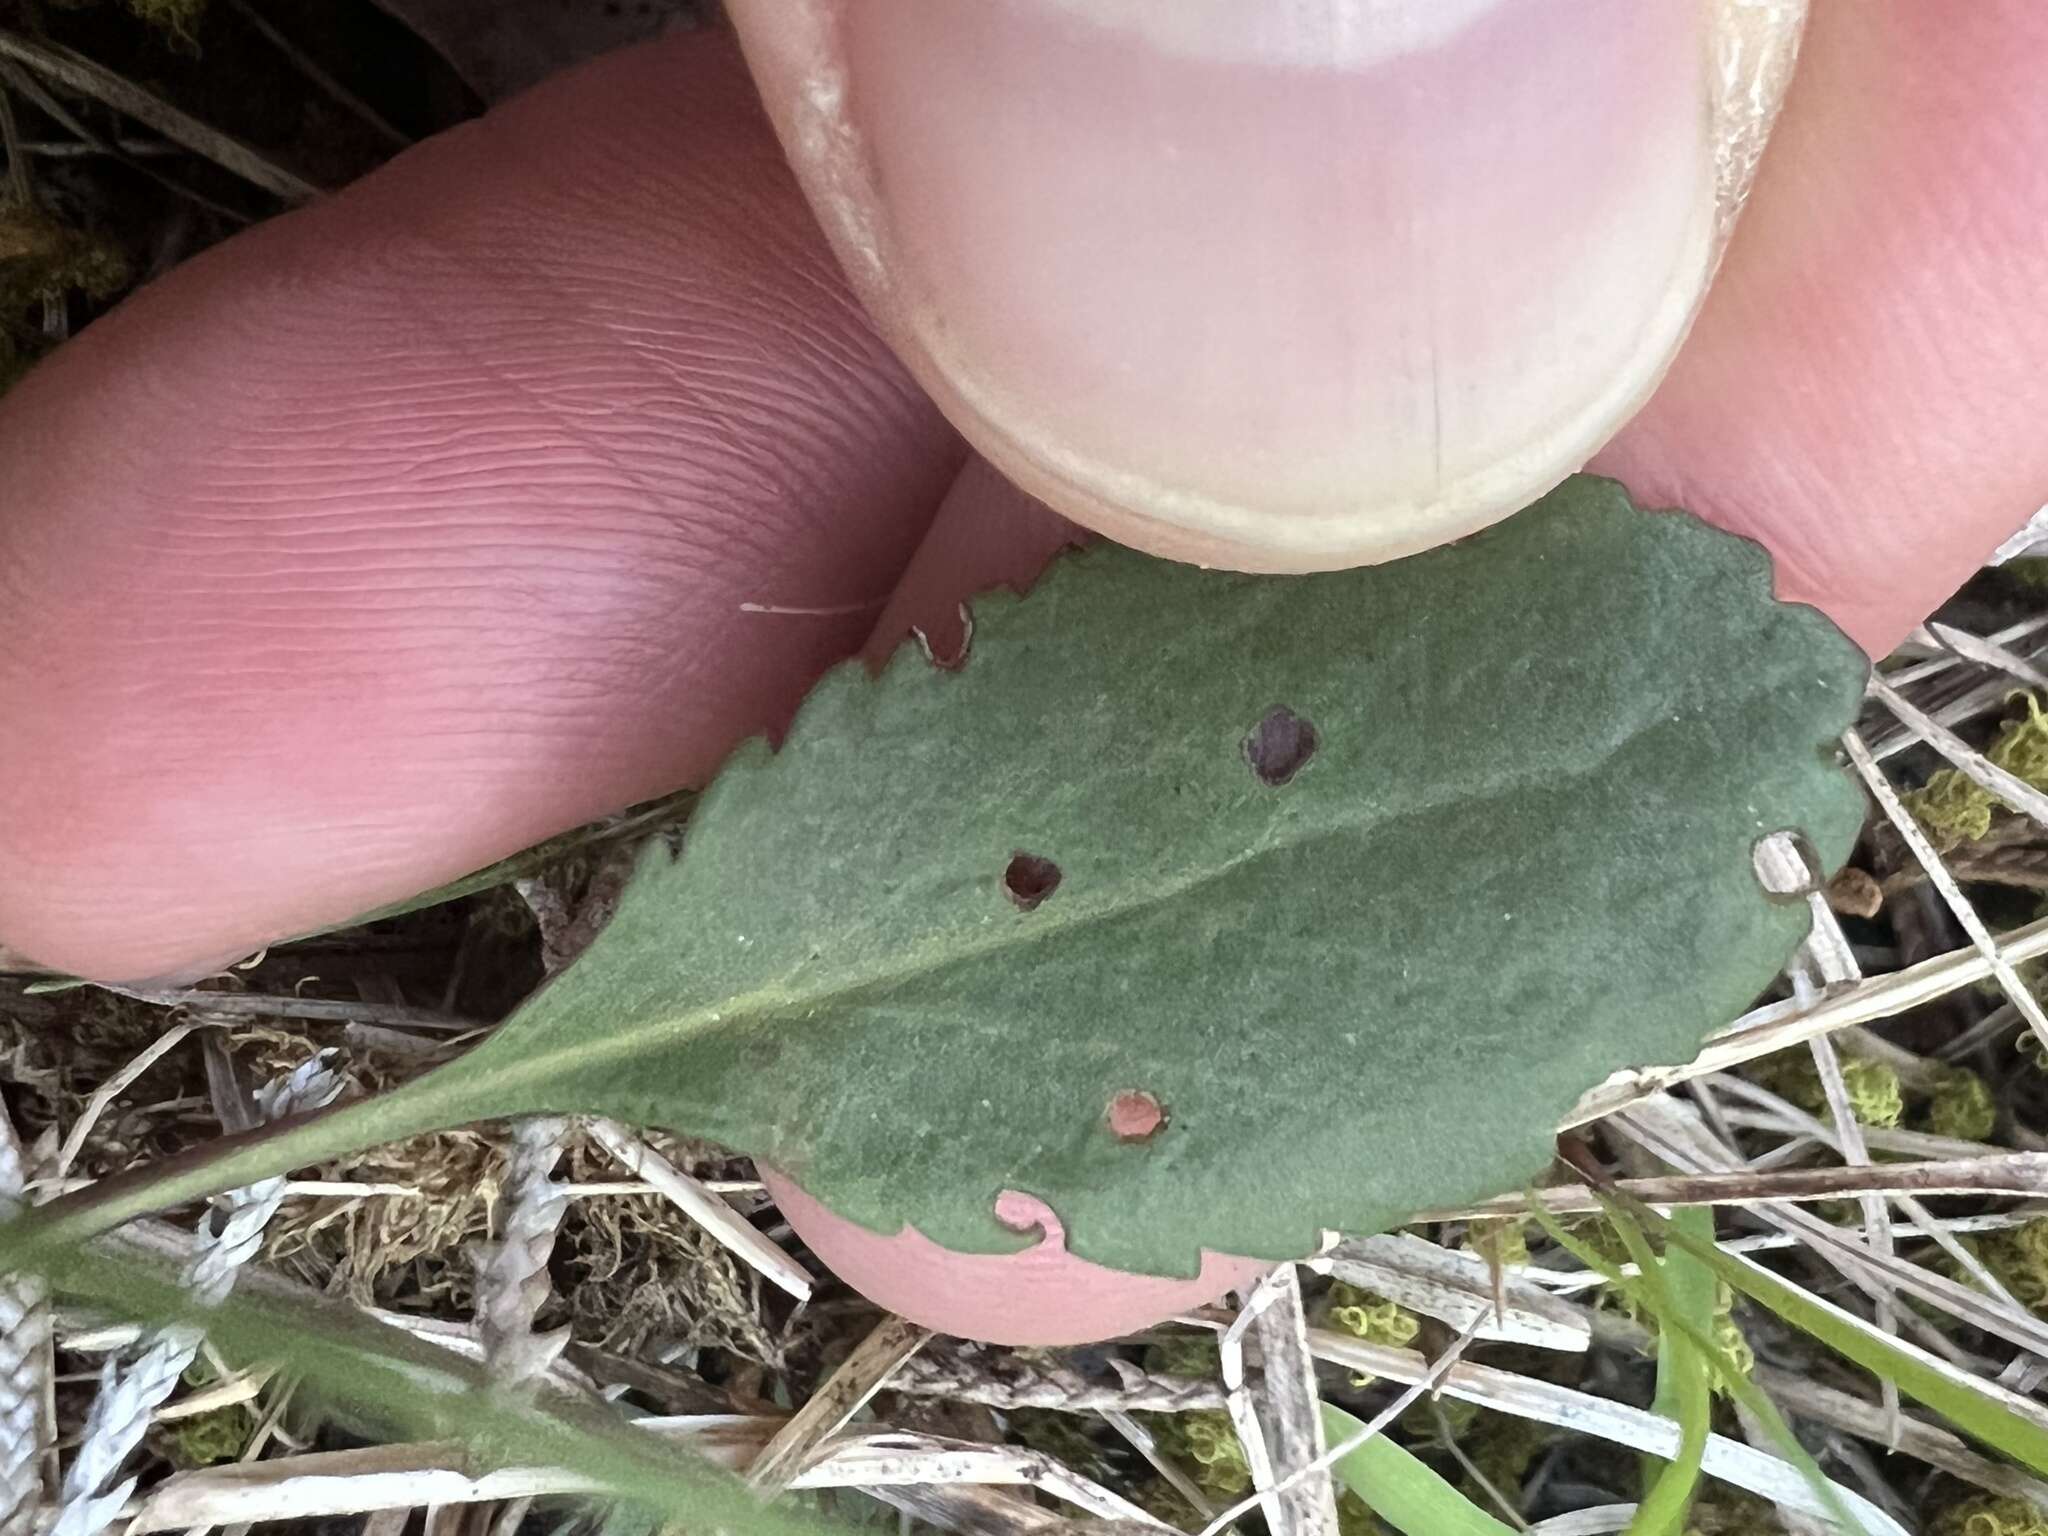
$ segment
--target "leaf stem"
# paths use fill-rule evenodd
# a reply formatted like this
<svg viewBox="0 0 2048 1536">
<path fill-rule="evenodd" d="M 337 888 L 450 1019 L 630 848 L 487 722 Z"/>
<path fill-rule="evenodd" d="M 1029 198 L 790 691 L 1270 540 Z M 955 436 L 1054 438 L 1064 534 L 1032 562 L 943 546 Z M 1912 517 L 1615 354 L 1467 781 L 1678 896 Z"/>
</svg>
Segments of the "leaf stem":
<svg viewBox="0 0 2048 1536">
<path fill-rule="evenodd" d="M 191 1148 L 163 1161 L 119 1174 L 0 1225 L 0 1274 L 39 1269 L 57 1251 L 82 1244 L 133 1219 L 405 1137 L 460 1124 L 475 1116 L 460 1076 L 442 1068 L 391 1091 L 318 1110 Z"/>
</svg>

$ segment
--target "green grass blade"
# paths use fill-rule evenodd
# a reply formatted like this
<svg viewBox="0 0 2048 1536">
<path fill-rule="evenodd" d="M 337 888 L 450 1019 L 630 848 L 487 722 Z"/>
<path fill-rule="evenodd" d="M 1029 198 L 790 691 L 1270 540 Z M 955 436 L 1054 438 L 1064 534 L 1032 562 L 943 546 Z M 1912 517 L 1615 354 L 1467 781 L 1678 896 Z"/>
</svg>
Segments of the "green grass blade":
<svg viewBox="0 0 2048 1536">
<path fill-rule="evenodd" d="M 1772 1438 L 1781 1457 L 1799 1471 L 1829 1516 L 1843 1531 L 1866 1532 L 1817 1463 L 1793 1435 L 1774 1405 L 1728 1361 L 1710 1335 L 1693 1329 L 1688 1320 L 1669 1311 L 1658 1312 L 1659 1300 L 1646 1287 L 1626 1280 L 1616 1266 L 1572 1236 L 1533 1198 L 1530 1212 L 1552 1237 L 1588 1267 L 1599 1271 L 1615 1286 L 1633 1295 L 1655 1315 L 1667 1341 L 1675 1334 L 1685 1338 L 1719 1373 L 1732 1396 L 1755 1416 Z M 1625 1237 L 1629 1229 L 1627 1213 L 1610 1201 L 1609 1214 Z M 1685 1244 L 1679 1245 L 1720 1272 L 1704 1255 L 1720 1256 L 1711 1243 L 1703 1253 Z M 1659 1219 L 1656 1228 L 1667 1233 L 1670 1224 Z"/>
<path fill-rule="evenodd" d="M 1482 1511 L 1459 1491 L 1410 1452 L 1381 1434 L 1367 1441 L 1334 1463 L 1332 1473 L 1376 1514 L 1405 1536 L 1514 1536 L 1510 1528 Z M 1325 1404 L 1322 1409 L 1326 1438 L 1334 1446 L 1356 1435 L 1366 1426 L 1344 1410 Z"/>
<path fill-rule="evenodd" d="M 1680 1424 L 1682 1437 L 1678 1457 L 1667 1464 L 1646 1457 L 1647 1492 L 1628 1528 L 1628 1536 L 1680 1536 L 1698 1485 L 1711 1421 L 1711 1379 L 1707 1360 L 1683 1333 L 1667 1332 L 1660 1341 L 1653 1411 Z M 1717 1282 L 1711 1270 L 1680 1250 L 1659 1261 L 1633 1224 L 1616 1224 L 1641 1272 L 1644 1289 L 1655 1299 L 1657 1313 L 1684 1317 L 1699 1331 L 1711 1334 Z M 1712 1241 L 1712 1213 L 1700 1208 L 1681 1213 L 1679 1219 L 1696 1235 Z"/>
<path fill-rule="evenodd" d="M 2048 1475 L 2048 1430 L 2008 1405 L 1996 1389 L 1945 1372 L 1932 1357 L 1912 1346 L 1886 1339 L 1859 1328 L 1841 1309 L 1709 1245 L 1703 1247 L 1683 1231 L 1672 1231 L 1653 1214 L 1651 1218 L 1667 1228 L 1669 1242 L 1696 1257 L 1731 1287 L 1936 1412 L 1983 1443 L 2006 1454 L 2038 1474 Z"/>
</svg>

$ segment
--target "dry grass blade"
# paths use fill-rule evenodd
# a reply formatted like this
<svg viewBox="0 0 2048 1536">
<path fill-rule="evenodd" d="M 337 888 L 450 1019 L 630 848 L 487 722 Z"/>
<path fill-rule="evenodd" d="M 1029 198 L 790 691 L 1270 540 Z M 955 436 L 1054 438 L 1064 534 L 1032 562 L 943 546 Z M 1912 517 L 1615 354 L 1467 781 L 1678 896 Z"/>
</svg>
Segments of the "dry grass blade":
<svg viewBox="0 0 2048 1536">
<path fill-rule="evenodd" d="M 450 1508 L 495 1501 L 593 1492 L 594 1484 L 569 1469 L 509 1467 L 476 1474 L 462 1446 L 418 1443 L 293 1456 L 179 1473 L 161 1483 L 134 1512 L 126 1536 L 204 1526 L 337 1517 L 428 1505 Z M 789 1485 L 799 1489 L 851 1488 L 868 1489 L 961 1485 L 1039 1487 L 1091 1515 L 1166 1530 L 1142 1510 L 1036 1452 L 884 1430 L 835 1441 Z M 641 1427 L 735 1472 L 758 1460 L 784 1421 L 742 1415 L 641 1420 Z"/>
<path fill-rule="evenodd" d="M 1659 1208 L 1700 1205 L 1818 1202 L 1862 1195 L 1946 1195 L 1979 1194 L 2037 1197 L 2048 1195 L 2048 1153 L 2006 1153 L 2001 1155 L 1920 1162 L 1753 1172 L 1742 1170 L 1617 1180 L 1617 1191 Z M 1514 1218 L 1528 1209 L 1529 1198 L 1513 1194 L 1466 1207 L 1422 1213 L 1416 1220 L 1433 1221 Z M 1569 1185 L 1535 1191 L 1536 1202 L 1553 1214 L 1597 1213 L 1602 1208 L 1599 1195 L 1585 1185 Z"/>
<path fill-rule="evenodd" d="M 1686 1081 L 1722 1071 L 1845 1028 L 1899 1015 L 1994 975 L 1996 969 L 2048 956 L 2048 919 L 2042 919 L 1995 939 L 1992 952 L 1975 949 L 1952 951 L 1894 973 L 1842 988 L 1831 988 L 1816 1000 L 1773 1003 L 1746 1014 L 1688 1063 L 1618 1072 L 1583 1096 L 1559 1129 L 1570 1129 L 1604 1117 Z"/>
<path fill-rule="evenodd" d="M 1254 1304 L 1248 1307 L 1247 1339 L 1257 1348 L 1264 1368 L 1258 1383 L 1249 1393 L 1263 1455 L 1247 1455 L 1272 1536 L 1335 1536 L 1338 1530 L 1334 1481 L 1322 1458 L 1326 1448 L 1314 1364 L 1308 1345 L 1298 1269 L 1284 1264 L 1261 1282 Z M 1226 1370 L 1226 1388 L 1233 1385 Z"/>
<path fill-rule="evenodd" d="M 253 1018 L 378 1025 L 461 1034 L 473 1033 L 484 1027 L 478 1022 L 406 1005 L 282 995 L 267 995 L 218 990 L 138 988 L 93 982 L 98 988 L 133 1000 L 170 1008 L 183 1008 L 218 1019 Z"/>
<path fill-rule="evenodd" d="M 534 1324 L 553 1291 L 547 1268 L 568 1202 L 551 1173 L 562 1154 L 567 1121 L 553 1117 L 529 1116 L 514 1122 L 502 1204 L 501 1233 L 480 1268 L 476 1311 L 478 1331 L 486 1365 L 507 1388 L 528 1387 L 545 1375 L 568 1341 L 568 1329 L 537 1333 Z"/>
<path fill-rule="evenodd" d="M 600 1119 L 588 1122 L 589 1133 L 614 1159 L 650 1185 L 749 1266 L 800 1303 L 808 1301 L 812 1291 L 811 1278 L 795 1260 L 759 1232 L 754 1226 L 700 1181 L 683 1172 L 635 1133 L 614 1122 Z"/>
<path fill-rule="evenodd" d="M 1896 1290 L 1920 1298 L 1981 1329 L 2039 1355 L 2048 1354 L 2048 1323 L 1947 1277 L 1872 1250 L 1850 1233 L 1794 1208 L 1755 1206 L 1764 1219 L 1796 1235 L 1806 1247 L 1876 1298 Z M 1712 1141 L 1684 1107 L 1669 1099 L 1647 1103 L 1616 1119 L 1616 1129 L 1676 1166 L 1690 1168 L 1728 1155 Z M 2048 1424 L 2048 1412 L 2014 1400 L 2014 1411 Z M 1965 1377 L 1944 1361 L 1943 1371 Z M 1859 1318 L 1856 1325 L 1867 1332 L 1872 1326 Z"/>
<path fill-rule="evenodd" d="M 318 195 L 321 189 L 270 161 L 259 152 L 183 112 L 94 61 L 59 45 L 40 42 L 0 29 L 0 54 L 66 89 L 104 103 L 245 180 L 290 202 L 304 202 Z"/>
<path fill-rule="evenodd" d="M 1984 638 L 1937 621 L 1930 621 L 1926 627 L 1934 639 L 1957 656 L 2004 673 L 2029 686 L 2048 690 L 2048 673 L 2029 658 L 2019 655 L 1997 640 Z"/>
<path fill-rule="evenodd" d="M 981 1370 L 967 1361 L 920 1356 L 907 1360 L 888 1383 L 889 1391 L 905 1394 L 936 1397 L 1006 1409 L 1029 1408 L 1079 1413 L 1172 1413 L 1223 1409 L 1226 1395 L 1219 1382 L 1203 1378 L 1150 1374 L 1125 1361 L 1115 1362 L 1121 1380 L 1117 1386 L 1094 1381 L 1071 1368 L 1012 1356 L 1002 1360 L 1000 1375 Z"/>
<path fill-rule="evenodd" d="M 2048 796 L 1994 762 L 1945 727 L 1929 717 L 1875 676 L 1869 684 L 1870 695 L 1884 704 L 1916 738 L 1934 749 L 1964 776 L 2048 829 Z"/>
<path fill-rule="evenodd" d="M 1590 1342 L 1590 1326 L 1576 1310 L 1524 1281 L 1505 1280 L 1496 1295 L 1494 1277 L 1486 1261 L 1476 1253 L 1451 1251 L 1411 1234 L 1394 1233 L 1343 1242 L 1319 1260 L 1339 1280 L 1377 1293 L 1404 1307 L 1439 1319 L 1462 1331 L 1471 1327 L 1479 1340 L 1510 1342 L 1570 1352 L 1585 1352 Z"/>
<path fill-rule="evenodd" d="M 1885 1408 L 1817 1382 L 1799 1373 L 1758 1366 L 1755 1379 L 1783 1411 L 1886 1446 L 1993 1494 L 2022 1498 L 2048 1511 L 2048 1484 L 2016 1468 L 1975 1453 L 1957 1434 L 1902 1413 L 1894 1430 Z"/>
<path fill-rule="evenodd" d="M 139 1077 L 199 1026 L 197 1021 L 186 1020 L 173 1025 L 95 1090 L 83 1111 L 67 1133 L 54 1165 L 48 1172 L 49 1178 L 60 1179 L 70 1170 L 92 1129 L 109 1104 Z"/>
<path fill-rule="evenodd" d="M 1442 1373 L 1437 1386 L 1446 1395 L 1516 1417 L 1552 1425 L 1667 1460 L 1678 1453 L 1682 1432 L 1677 1422 L 1580 1391 L 1485 1365 L 1458 1363 Z M 1710 1437 L 1702 1466 L 1708 1474 L 1791 1509 L 1817 1516 L 1827 1513 L 1796 1468 L 1778 1458 L 1716 1434 Z M 1429 1381 L 1430 1365 L 1416 1352 L 1375 1345 L 1332 1330 L 1310 1330 L 1309 1343 L 1317 1357 L 1358 1372 L 1412 1384 Z M 1873 1533 L 1905 1536 L 1904 1529 L 1869 1501 L 1845 1488 L 1836 1491 Z"/>
<path fill-rule="evenodd" d="M 886 1317 L 848 1356 L 778 1433 L 749 1470 L 748 1480 L 754 1487 L 771 1493 L 791 1486 L 807 1460 L 885 1385 L 892 1372 L 931 1340 L 930 1331 L 896 1317 Z"/>
<path fill-rule="evenodd" d="M 1876 764 L 1855 731 L 1842 738 L 1851 760 L 1883 811 L 1922 867 L 1987 965 L 1991 975 L 2043 1045 L 2048 1048 L 2048 1014 L 2016 972 L 2012 958 L 2003 951 L 1940 860 L 1939 855 Z M 2031 800 L 2022 808 L 2048 822 L 2048 800 L 2023 784 Z M 2033 802 L 2042 804 L 2042 813 L 2033 810 Z"/>
</svg>

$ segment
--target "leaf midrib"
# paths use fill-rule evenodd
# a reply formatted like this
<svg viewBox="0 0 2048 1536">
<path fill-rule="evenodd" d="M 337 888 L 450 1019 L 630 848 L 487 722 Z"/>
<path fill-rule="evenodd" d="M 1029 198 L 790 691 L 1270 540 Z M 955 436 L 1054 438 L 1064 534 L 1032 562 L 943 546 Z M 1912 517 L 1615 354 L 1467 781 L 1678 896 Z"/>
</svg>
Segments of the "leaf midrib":
<svg viewBox="0 0 2048 1536">
<path fill-rule="evenodd" d="M 1303 834 L 1264 841 L 1224 861 L 1177 878 L 1113 885 L 1092 901 L 1087 897 L 1030 915 L 1054 918 L 931 935 L 890 952 L 902 961 L 854 974 L 819 972 L 829 984 L 792 991 L 788 975 L 711 1004 L 635 1018 L 594 1040 L 579 1037 L 526 1054 L 493 1078 L 499 1088 L 544 1080 L 573 1081 L 608 1063 L 640 1054 L 652 1033 L 681 1032 L 692 1039 L 712 1027 L 725 1028 L 806 1010 L 812 1013 L 870 990 L 934 974 L 951 966 L 1049 941 L 1085 925 L 1124 919 L 1177 900 L 1268 857 L 1292 852 L 1309 843 L 1375 833 L 1458 806 L 1479 806 L 1535 790 L 1559 792 L 1603 771 L 1612 760 L 1652 735 L 1678 724 L 1659 704 L 1656 713 L 1591 756 L 1561 770 L 1552 760 L 1481 792 L 1445 793 L 1392 816 L 1371 816 L 1371 802 L 1357 802 L 1366 813 L 1332 822 L 1302 822 Z M 548 994 L 544 991 L 527 1007 L 540 1007 Z M 503 1029 L 482 1050 L 505 1037 Z"/>
</svg>

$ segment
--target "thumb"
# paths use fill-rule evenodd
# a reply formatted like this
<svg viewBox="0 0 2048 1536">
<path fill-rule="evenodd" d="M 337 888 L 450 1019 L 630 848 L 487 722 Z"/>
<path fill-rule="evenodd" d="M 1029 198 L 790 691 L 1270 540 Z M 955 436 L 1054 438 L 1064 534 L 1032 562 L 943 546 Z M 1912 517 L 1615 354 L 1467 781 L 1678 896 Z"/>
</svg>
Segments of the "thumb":
<svg viewBox="0 0 2048 1536">
<path fill-rule="evenodd" d="M 771 115 L 844 265 L 897 351 L 961 431 L 1013 481 L 1066 514 L 1155 553 L 1255 569 L 1308 570 L 1386 559 L 1459 536 L 1517 509 L 1577 468 L 1647 396 L 1676 349 L 1706 284 L 1789 65 L 1798 7 L 1485 0 L 1249 6 L 1230 0 L 1001 0 L 954 6 L 868 5 L 842 0 L 736 0 L 730 8 Z"/>
</svg>

